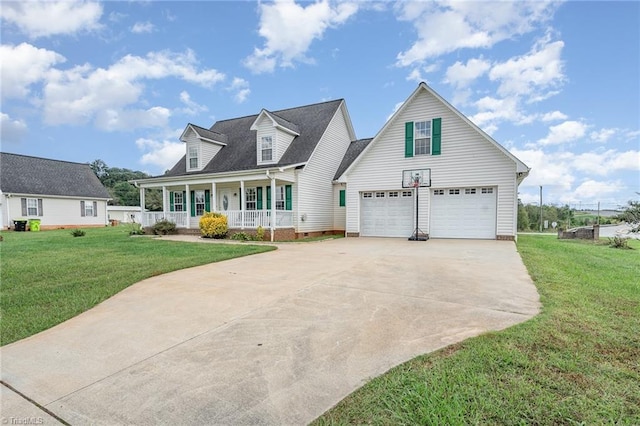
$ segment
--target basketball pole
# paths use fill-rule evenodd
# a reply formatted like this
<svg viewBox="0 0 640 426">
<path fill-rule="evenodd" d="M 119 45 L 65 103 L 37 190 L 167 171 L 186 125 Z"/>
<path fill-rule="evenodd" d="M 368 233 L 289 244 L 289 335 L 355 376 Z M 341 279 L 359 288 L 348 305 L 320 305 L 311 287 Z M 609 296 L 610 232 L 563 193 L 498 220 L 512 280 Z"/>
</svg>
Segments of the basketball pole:
<svg viewBox="0 0 640 426">
<path fill-rule="evenodd" d="M 428 237 L 420 236 L 422 232 L 419 228 L 419 197 L 420 177 L 416 176 L 414 179 L 414 187 L 416 194 L 416 225 L 415 230 L 412 236 L 407 239 L 410 241 L 427 241 Z"/>
</svg>

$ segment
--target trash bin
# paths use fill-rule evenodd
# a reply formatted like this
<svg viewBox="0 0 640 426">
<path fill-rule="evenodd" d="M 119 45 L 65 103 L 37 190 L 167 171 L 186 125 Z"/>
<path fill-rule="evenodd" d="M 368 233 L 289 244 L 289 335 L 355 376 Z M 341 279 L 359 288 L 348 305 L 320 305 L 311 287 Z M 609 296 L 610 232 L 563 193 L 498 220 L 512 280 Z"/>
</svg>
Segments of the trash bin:
<svg viewBox="0 0 640 426">
<path fill-rule="evenodd" d="M 29 227 L 31 232 L 36 232 L 40 231 L 40 224 L 41 220 L 39 219 L 29 219 Z"/>
<path fill-rule="evenodd" d="M 19 232 L 23 232 L 26 231 L 26 227 L 27 221 L 26 219 L 18 219 L 13 221 L 14 223 L 14 230 Z"/>
</svg>

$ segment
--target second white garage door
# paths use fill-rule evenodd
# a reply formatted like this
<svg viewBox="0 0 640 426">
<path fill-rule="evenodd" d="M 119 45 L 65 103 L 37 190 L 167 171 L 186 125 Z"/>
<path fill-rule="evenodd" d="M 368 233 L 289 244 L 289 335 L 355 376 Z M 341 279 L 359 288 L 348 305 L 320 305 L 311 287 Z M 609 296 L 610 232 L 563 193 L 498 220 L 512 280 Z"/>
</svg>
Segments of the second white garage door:
<svg viewBox="0 0 640 426">
<path fill-rule="evenodd" d="M 377 191 L 363 192 L 360 194 L 361 202 L 361 236 L 408 237 L 412 235 L 414 228 L 413 220 L 414 214 L 414 199 L 412 190 L 397 191 Z"/>
<path fill-rule="evenodd" d="M 430 226 L 429 237 L 440 238 L 463 238 L 496 239 L 496 188 L 491 187 L 483 188 L 459 188 L 435 189 L 431 191 Z"/>
</svg>

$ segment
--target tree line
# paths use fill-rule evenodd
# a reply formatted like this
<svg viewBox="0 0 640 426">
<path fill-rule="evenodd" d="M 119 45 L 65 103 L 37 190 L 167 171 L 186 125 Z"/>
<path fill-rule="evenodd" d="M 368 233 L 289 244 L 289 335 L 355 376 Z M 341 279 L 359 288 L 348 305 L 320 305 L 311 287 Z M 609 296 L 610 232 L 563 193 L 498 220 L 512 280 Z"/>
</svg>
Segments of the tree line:
<svg viewBox="0 0 640 426">
<path fill-rule="evenodd" d="M 611 217 L 605 217 L 587 213 L 580 212 L 573 209 L 568 205 L 561 206 L 545 205 L 542 206 L 542 221 L 548 221 L 548 229 L 552 229 L 552 223 L 556 222 L 557 226 L 566 229 L 581 226 L 588 226 L 598 223 L 602 225 L 621 222 L 627 222 L 631 224 L 640 222 L 640 202 L 633 201 L 629 201 L 628 206 L 618 215 Z M 540 231 L 540 216 L 541 212 L 540 205 L 536 204 L 524 204 L 518 199 L 518 231 Z"/>
<path fill-rule="evenodd" d="M 139 188 L 128 182 L 131 180 L 153 177 L 141 171 L 135 171 L 124 168 L 109 167 L 104 161 L 98 159 L 88 164 L 94 173 L 109 192 L 112 199 L 108 203 L 109 205 L 122 206 L 140 206 L 140 193 Z M 162 211 L 162 191 L 153 189 L 145 191 L 145 208 L 150 211 Z"/>
</svg>

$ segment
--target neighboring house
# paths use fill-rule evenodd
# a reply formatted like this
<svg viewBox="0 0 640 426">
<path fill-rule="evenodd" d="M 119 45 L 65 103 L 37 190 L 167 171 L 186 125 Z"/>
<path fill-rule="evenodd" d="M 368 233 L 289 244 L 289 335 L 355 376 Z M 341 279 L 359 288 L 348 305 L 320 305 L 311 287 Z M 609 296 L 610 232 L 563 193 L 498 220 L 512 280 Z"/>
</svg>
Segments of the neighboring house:
<svg viewBox="0 0 640 426">
<path fill-rule="evenodd" d="M 257 115 L 216 122 L 209 130 L 189 123 L 180 138 L 185 144 L 185 155 L 166 175 L 133 181 L 140 189 L 143 206 L 145 189 L 162 188 L 164 212 L 143 212 L 143 225 L 148 226 L 163 218 L 173 221 L 180 228 L 197 230 L 199 218 L 206 210 L 225 213 L 231 230 L 253 230 L 262 225 L 274 239 L 293 238 L 337 232 L 352 236 L 410 237 L 416 229 L 416 199 L 419 194 L 419 231 L 432 237 L 457 238 L 515 239 L 516 234 L 517 206 L 517 186 L 528 174 L 529 168 L 476 126 L 422 82 L 374 138 L 356 140 L 344 99 L 278 111 L 263 110 Z M 418 169 L 424 172 L 426 184 L 430 175 L 431 187 L 419 188 L 419 193 L 402 180 Z"/>
<path fill-rule="evenodd" d="M 117 221 L 123 223 L 141 223 L 141 219 L 142 217 L 141 212 L 142 210 L 140 206 L 117 206 L 107 205 L 107 213 L 109 221 Z"/>
<path fill-rule="evenodd" d="M 95 175 L 88 164 L 75 163 L 7 153 L 0 153 L 0 217 L 3 229 L 13 228 L 15 219 L 41 219 L 41 229 L 48 229 L 72 227 L 105 226 L 107 223 L 106 205 L 111 196 Z"/>
</svg>

